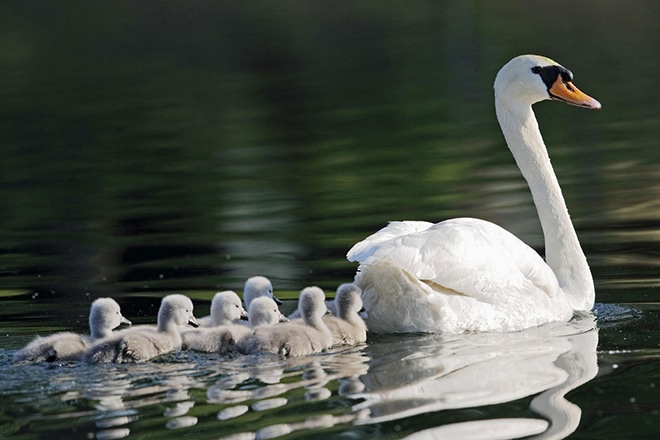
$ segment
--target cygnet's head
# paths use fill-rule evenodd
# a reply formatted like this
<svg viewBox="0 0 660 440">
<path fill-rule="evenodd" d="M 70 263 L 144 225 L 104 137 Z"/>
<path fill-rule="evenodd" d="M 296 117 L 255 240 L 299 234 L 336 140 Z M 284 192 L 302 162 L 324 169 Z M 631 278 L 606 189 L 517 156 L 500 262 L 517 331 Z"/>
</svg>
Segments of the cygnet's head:
<svg viewBox="0 0 660 440">
<path fill-rule="evenodd" d="M 179 294 L 172 294 L 163 298 L 158 313 L 158 324 L 159 328 L 166 325 L 171 322 L 175 323 L 178 326 L 189 324 L 195 327 L 199 327 L 199 323 L 193 314 L 193 303 L 187 296 Z"/>
<path fill-rule="evenodd" d="M 592 109 L 600 109 L 602 104 L 579 90 L 573 83 L 573 73 L 550 58 L 536 55 L 522 55 L 514 58 L 501 68 L 496 77 L 494 86 L 496 101 L 512 107 L 519 105 L 530 106 L 539 101 L 551 99 L 561 101 L 569 104 Z"/>
<path fill-rule="evenodd" d="M 89 323 L 91 334 L 93 338 L 99 338 L 104 337 L 110 334 L 111 330 L 122 324 L 132 325 L 129 320 L 122 316 L 119 304 L 113 298 L 98 298 L 92 303 L 89 318 Z"/>
<path fill-rule="evenodd" d="M 325 295 L 322 289 L 313 285 L 312 287 L 307 287 L 301 291 L 298 306 L 304 321 L 306 321 L 310 319 L 319 318 L 328 312 L 325 303 Z"/>
<path fill-rule="evenodd" d="M 226 323 L 242 319 L 247 319 L 248 315 L 246 311 L 243 307 L 240 298 L 236 292 L 232 291 L 223 291 L 215 294 L 211 305 L 211 319 L 216 325 L 220 323 Z"/>
<path fill-rule="evenodd" d="M 249 316 L 248 320 L 251 327 L 276 325 L 280 320 L 280 312 L 277 305 L 274 300 L 268 297 L 258 297 L 251 301 L 248 317 Z"/>
<path fill-rule="evenodd" d="M 273 299 L 279 306 L 283 303 L 274 296 L 272 284 L 268 278 L 261 276 L 254 276 L 247 280 L 244 287 L 243 298 L 245 304 L 245 308 L 248 310 L 252 300 L 258 297 L 265 296 Z"/>
<path fill-rule="evenodd" d="M 362 290 L 355 284 L 351 283 L 340 284 L 337 290 L 335 298 L 335 303 L 338 315 L 342 318 L 347 316 L 352 313 L 357 313 L 361 311 L 363 307 L 363 303 L 361 297 Z"/>
</svg>

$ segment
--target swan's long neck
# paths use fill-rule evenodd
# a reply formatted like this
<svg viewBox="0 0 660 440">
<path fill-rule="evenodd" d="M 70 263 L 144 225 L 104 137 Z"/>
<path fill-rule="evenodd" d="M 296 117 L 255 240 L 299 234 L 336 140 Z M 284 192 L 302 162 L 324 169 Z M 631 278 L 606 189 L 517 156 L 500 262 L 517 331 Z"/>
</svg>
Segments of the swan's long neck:
<svg viewBox="0 0 660 440">
<path fill-rule="evenodd" d="M 592 276 L 568 212 L 558 181 L 551 165 L 550 160 L 531 106 L 509 106 L 496 98 L 497 117 L 508 145 L 520 169 L 530 188 L 544 234 L 547 263 L 556 275 L 561 288 L 568 296 L 574 310 L 590 310 L 593 306 L 595 294 Z"/>
</svg>

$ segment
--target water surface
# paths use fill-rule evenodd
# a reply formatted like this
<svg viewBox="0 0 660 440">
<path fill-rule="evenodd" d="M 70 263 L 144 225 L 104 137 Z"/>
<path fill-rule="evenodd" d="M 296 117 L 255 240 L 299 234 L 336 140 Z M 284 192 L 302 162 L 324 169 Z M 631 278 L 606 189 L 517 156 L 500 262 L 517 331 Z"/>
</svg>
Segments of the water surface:
<svg viewBox="0 0 660 440">
<path fill-rule="evenodd" d="M 87 4 L 7 1 L 0 5 L 0 343 L 0 437 L 112 438 L 149 436 L 209 438 L 308 438 L 314 434 L 342 438 L 516 438 L 654 438 L 658 436 L 658 315 L 660 195 L 658 87 L 658 2 L 563 1 L 424 2 L 412 6 L 388 2 L 136 2 Z M 356 266 L 343 258 L 351 245 L 393 220 L 439 220 L 469 215 L 499 223 L 543 254 L 543 237 L 529 193 L 506 147 L 494 117 L 492 85 L 497 69 L 521 52 L 551 56 L 574 72 L 576 85 L 604 104 L 601 113 L 545 102 L 534 108 L 596 283 L 597 306 L 592 315 L 511 335 L 371 335 L 366 345 L 295 360 L 179 353 L 142 365 L 92 367 L 78 363 L 12 366 L 11 355 L 35 335 L 64 330 L 86 331 L 89 306 L 96 296 L 114 296 L 133 323 L 154 322 L 161 296 L 175 291 L 191 295 L 201 317 L 216 290 L 241 290 L 247 276 L 267 275 L 291 309 L 301 288 L 318 284 L 331 295 L 339 284 L 351 280 Z"/>
</svg>

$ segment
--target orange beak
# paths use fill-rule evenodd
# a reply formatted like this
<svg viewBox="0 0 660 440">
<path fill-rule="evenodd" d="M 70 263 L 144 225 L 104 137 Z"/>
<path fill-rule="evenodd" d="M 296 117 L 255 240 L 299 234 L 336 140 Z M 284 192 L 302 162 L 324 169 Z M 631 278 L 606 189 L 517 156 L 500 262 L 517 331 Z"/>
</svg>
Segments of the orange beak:
<svg viewBox="0 0 660 440">
<path fill-rule="evenodd" d="M 562 101 L 572 105 L 592 109 L 600 110 L 602 106 L 597 100 L 582 92 L 569 81 L 564 81 L 560 75 L 548 91 L 552 99 Z"/>
</svg>

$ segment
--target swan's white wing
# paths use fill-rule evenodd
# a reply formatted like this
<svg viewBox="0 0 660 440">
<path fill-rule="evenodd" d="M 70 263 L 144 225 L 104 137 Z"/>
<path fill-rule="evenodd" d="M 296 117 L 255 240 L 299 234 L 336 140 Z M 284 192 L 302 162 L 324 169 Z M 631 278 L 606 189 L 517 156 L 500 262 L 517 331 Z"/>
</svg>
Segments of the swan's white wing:
<svg viewBox="0 0 660 440">
<path fill-rule="evenodd" d="M 379 245 L 393 239 L 404 236 L 417 233 L 428 229 L 435 224 L 423 221 L 391 221 L 388 225 L 361 241 L 355 244 L 347 253 L 347 260 L 352 261 L 363 262 L 377 251 Z"/>
<path fill-rule="evenodd" d="M 466 218 L 458 218 L 435 224 L 421 222 L 393 222 L 385 228 L 354 246 L 348 253 L 349 260 L 358 261 L 364 266 L 384 261 L 401 268 L 414 278 L 428 285 L 432 290 L 449 291 L 471 297 L 483 302 L 503 304 L 516 298 L 511 297 L 512 292 L 520 293 L 541 291 L 553 298 L 559 288 L 556 277 L 550 268 L 536 252 L 512 234 L 500 227 L 482 220 Z M 395 232 L 403 232 L 398 237 Z"/>
</svg>

